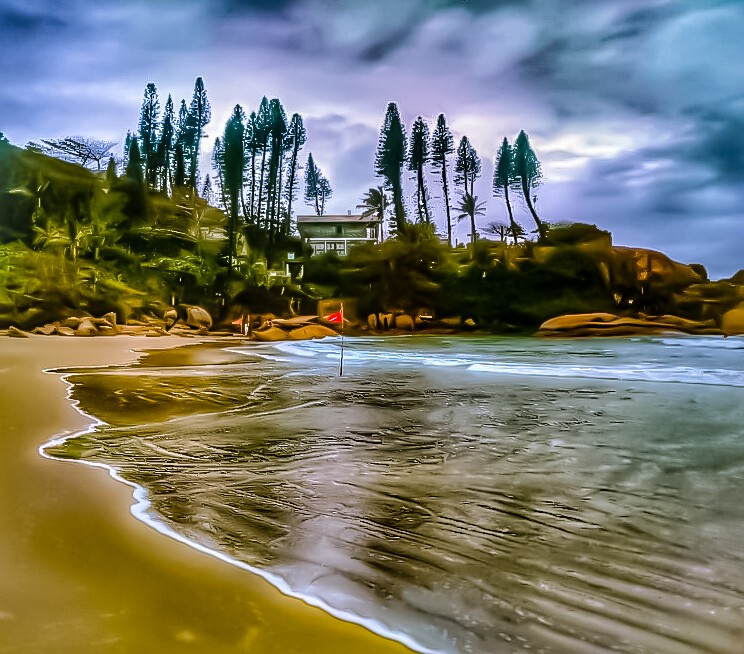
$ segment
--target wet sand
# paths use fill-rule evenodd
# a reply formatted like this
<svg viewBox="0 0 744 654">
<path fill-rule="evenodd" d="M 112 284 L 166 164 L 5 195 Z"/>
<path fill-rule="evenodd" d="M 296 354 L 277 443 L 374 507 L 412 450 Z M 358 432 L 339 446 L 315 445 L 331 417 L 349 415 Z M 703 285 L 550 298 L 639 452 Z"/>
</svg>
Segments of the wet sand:
<svg viewBox="0 0 744 654">
<path fill-rule="evenodd" d="M 402 653 L 410 650 L 282 594 L 264 580 L 155 532 L 130 514 L 132 489 L 110 478 L 106 470 L 41 458 L 37 448 L 56 434 L 84 429 L 88 422 L 66 399 L 66 387 L 60 375 L 42 372 L 47 368 L 118 364 L 134 359 L 134 349 L 173 347 L 185 344 L 181 339 L 132 337 L 77 339 L 41 336 L 24 339 L 0 337 L 0 652 L 91 653 L 247 652 Z"/>
</svg>

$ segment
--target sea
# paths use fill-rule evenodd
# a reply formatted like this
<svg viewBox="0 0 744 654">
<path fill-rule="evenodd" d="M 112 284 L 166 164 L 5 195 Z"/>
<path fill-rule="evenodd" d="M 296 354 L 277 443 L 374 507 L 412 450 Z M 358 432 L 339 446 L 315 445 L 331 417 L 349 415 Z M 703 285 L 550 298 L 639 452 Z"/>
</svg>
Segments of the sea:
<svg viewBox="0 0 744 654">
<path fill-rule="evenodd" d="M 133 514 L 162 532 L 269 580 L 283 591 L 422 652 L 473 653 L 529 652 L 736 653 L 744 652 L 744 338 L 665 336 L 630 338 L 550 339 L 457 335 L 335 338 L 304 342 L 207 344 L 151 353 L 130 366 L 65 370 L 71 400 L 94 421 L 86 432 L 56 439 L 43 447 L 44 455 L 108 468 L 113 476 L 133 486 Z"/>
</svg>

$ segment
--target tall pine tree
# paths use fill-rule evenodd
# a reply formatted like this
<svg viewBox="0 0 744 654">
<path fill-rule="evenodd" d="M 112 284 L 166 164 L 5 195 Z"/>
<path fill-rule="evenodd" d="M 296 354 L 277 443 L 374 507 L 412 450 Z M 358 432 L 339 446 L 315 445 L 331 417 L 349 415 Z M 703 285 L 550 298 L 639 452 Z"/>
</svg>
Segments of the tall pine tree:
<svg viewBox="0 0 744 654">
<path fill-rule="evenodd" d="M 447 174 L 448 163 L 447 159 L 454 150 L 453 136 L 447 124 L 444 114 L 440 114 L 437 119 L 437 123 L 432 135 L 431 152 L 431 160 L 436 169 L 440 172 L 441 176 L 444 204 L 445 202 L 448 243 L 452 246 L 452 225 Z"/>
<path fill-rule="evenodd" d="M 428 207 L 427 198 L 427 191 L 425 182 L 424 171 L 425 166 L 429 158 L 429 145 L 430 135 L 428 125 L 420 115 L 415 121 L 412 127 L 409 154 L 408 169 L 416 172 L 417 184 L 417 209 L 419 222 L 431 223 Z"/>
<path fill-rule="evenodd" d="M 235 255 L 235 235 L 238 225 L 238 212 L 240 191 L 242 187 L 245 162 L 244 137 L 244 126 L 245 114 L 240 105 L 236 105 L 231 116 L 226 125 L 222 141 L 222 161 L 224 192 L 228 199 L 229 211 L 228 236 L 228 282 L 232 278 L 233 264 L 233 259 Z"/>
<path fill-rule="evenodd" d="M 211 108 L 202 77 L 197 77 L 191 102 L 189 108 L 186 122 L 188 126 L 190 153 L 189 185 L 195 192 L 198 178 L 198 163 L 201 141 L 204 136 L 204 127 L 211 121 Z"/>
<path fill-rule="evenodd" d="M 156 187 L 159 116 L 160 105 L 155 83 L 148 83 L 145 88 L 144 97 L 139 120 L 139 136 L 142 146 L 140 153 L 145 164 L 145 178 L 151 187 Z"/>
<path fill-rule="evenodd" d="M 456 155 L 454 182 L 461 185 L 463 197 L 467 194 L 474 196 L 474 184 L 476 179 L 480 176 L 482 167 L 481 161 L 475 149 L 470 142 L 467 136 L 463 136 L 460 141 Z"/>
<path fill-rule="evenodd" d="M 284 227 L 284 233 L 289 234 L 291 230 L 291 221 L 292 203 L 296 194 L 297 180 L 297 176 L 299 165 L 299 153 L 306 141 L 306 131 L 304 127 L 302 118 L 298 113 L 294 113 L 291 118 L 287 134 L 288 144 L 290 155 L 287 174 L 287 181 L 285 193 L 287 200 L 287 208 Z"/>
<path fill-rule="evenodd" d="M 311 152 L 308 157 L 305 174 L 305 201 L 315 207 L 316 215 L 320 216 L 324 215 L 326 200 L 332 196 L 332 190 L 329 183 L 315 163 Z"/>
<path fill-rule="evenodd" d="M 541 183 L 542 177 L 540 162 L 530 144 L 529 139 L 525 131 L 521 130 L 515 142 L 513 150 L 514 166 L 514 172 L 529 210 L 535 222 L 538 232 L 539 240 L 544 240 L 546 236 L 546 227 L 536 212 L 531 195 L 533 190 Z"/>
<path fill-rule="evenodd" d="M 165 107 L 158 150 L 157 163 L 159 169 L 160 185 L 161 191 L 168 193 L 172 184 L 172 179 L 171 168 L 175 138 L 175 118 L 172 98 L 169 94 Z"/>
<path fill-rule="evenodd" d="M 375 162 L 375 174 L 384 177 L 387 186 L 392 190 L 396 229 L 401 232 L 406 225 L 405 211 L 402 199 L 402 168 L 406 158 L 407 143 L 404 129 L 396 102 L 390 102 L 387 107 L 385 118 L 380 134 Z"/>
<path fill-rule="evenodd" d="M 506 204 L 510 226 L 510 230 L 516 246 L 518 236 L 521 230 L 520 226 L 514 220 L 512 208 L 509 196 L 509 189 L 515 182 L 515 178 L 513 152 L 507 138 L 505 136 L 497 153 L 494 167 L 493 188 L 493 192 L 495 196 L 503 196 Z"/>
</svg>

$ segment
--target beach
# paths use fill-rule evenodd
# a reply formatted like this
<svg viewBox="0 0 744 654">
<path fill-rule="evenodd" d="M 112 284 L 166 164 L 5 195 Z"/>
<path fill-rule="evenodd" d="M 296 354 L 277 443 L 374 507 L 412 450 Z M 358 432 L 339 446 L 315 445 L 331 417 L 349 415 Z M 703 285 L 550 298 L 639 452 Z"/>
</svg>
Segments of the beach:
<svg viewBox="0 0 744 654">
<path fill-rule="evenodd" d="M 132 488 L 112 479 L 105 469 L 43 458 L 37 449 L 52 437 L 85 429 L 92 422 L 68 401 L 62 374 L 43 372 L 48 369 L 121 364 L 136 359 L 135 350 L 175 347 L 185 342 L 176 338 L 113 337 L 93 339 L 37 336 L 25 339 L 0 338 L 0 462 L 0 652 L 139 652 L 381 652 L 408 652 L 404 646 L 381 638 L 362 627 L 335 619 L 321 610 L 285 596 L 263 579 L 158 533 L 131 515 Z"/>
</svg>

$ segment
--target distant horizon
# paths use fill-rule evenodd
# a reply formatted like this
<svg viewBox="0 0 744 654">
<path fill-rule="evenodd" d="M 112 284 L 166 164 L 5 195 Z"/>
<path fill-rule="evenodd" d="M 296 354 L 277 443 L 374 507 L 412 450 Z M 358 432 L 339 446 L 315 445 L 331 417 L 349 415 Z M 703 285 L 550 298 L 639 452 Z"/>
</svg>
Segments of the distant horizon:
<svg viewBox="0 0 744 654">
<path fill-rule="evenodd" d="M 237 102 L 250 114 L 263 96 L 280 98 L 288 113 L 302 114 L 308 135 L 301 162 L 311 152 L 335 191 L 326 208 L 329 213 L 355 212 L 365 191 L 382 183 L 373 171 L 374 155 L 387 101 L 398 102 L 408 136 L 414 119 L 421 114 L 432 127 L 438 113 L 446 114 L 456 142 L 466 134 L 483 160 L 483 173 L 474 191 L 488 206 L 479 226 L 507 218 L 502 201 L 491 194 L 492 165 L 498 142 L 525 129 L 543 166 L 544 185 L 537 190 L 539 214 L 548 222 L 588 222 L 612 233 L 615 244 L 658 249 L 679 262 L 704 264 L 712 279 L 729 277 L 744 266 L 739 244 L 744 241 L 744 107 L 742 103 L 744 43 L 744 6 L 732 0 L 701 4 L 692 0 L 604 1 L 517 0 L 498 2 L 447 0 L 379 0 L 362 5 L 346 0 L 323 3 L 311 0 L 207 2 L 187 0 L 177 7 L 127 0 L 113 8 L 99 0 L 60 4 L 49 0 L 0 0 L 0 22 L 5 38 L 1 48 L 0 99 L 5 109 L 0 129 L 13 144 L 76 135 L 122 142 L 127 132 L 136 130 L 145 83 L 156 83 L 162 106 L 170 92 L 176 105 L 191 96 L 195 77 L 203 76 L 213 109 L 202 159 L 202 178 L 212 146 Z M 534 226 L 528 213 L 520 207 L 517 218 L 529 232 Z M 431 196 L 441 194 L 434 175 L 427 176 Z M 454 234 L 462 242 L 469 228 L 464 220 Z M 434 210 L 437 227 L 443 229 L 443 210 Z M 406 196 L 416 189 L 406 175 Z M 295 213 L 307 213 L 300 197 Z"/>
</svg>

